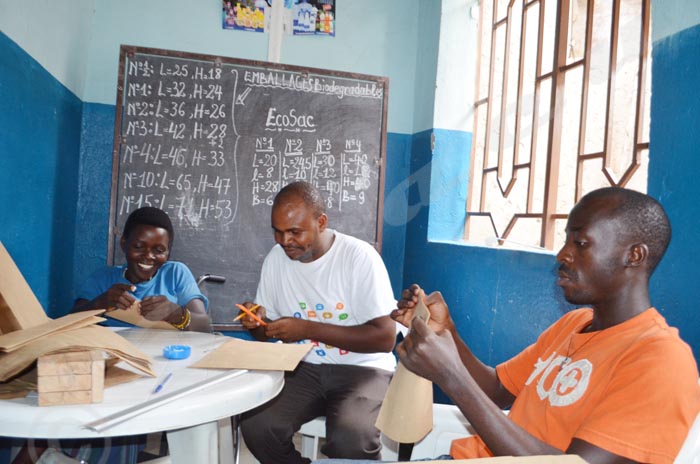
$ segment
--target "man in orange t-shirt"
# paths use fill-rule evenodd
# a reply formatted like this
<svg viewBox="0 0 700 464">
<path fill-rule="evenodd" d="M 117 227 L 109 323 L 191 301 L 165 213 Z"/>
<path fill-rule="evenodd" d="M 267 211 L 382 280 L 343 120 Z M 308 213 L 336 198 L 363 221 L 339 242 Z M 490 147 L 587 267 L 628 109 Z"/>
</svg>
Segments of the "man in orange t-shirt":
<svg viewBox="0 0 700 464">
<path fill-rule="evenodd" d="M 556 257 L 560 264 L 557 283 L 570 303 L 590 307 L 571 311 L 543 332 L 536 342 L 512 359 L 493 368 L 480 362 L 457 333 L 445 302 L 439 291 L 426 296 L 417 284 L 406 290 L 392 318 L 413 328 L 396 350 L 405 367 L 437 384 L 461 410 L 479 435 L 454 441 L 450 453 L 453 458 L 469 458 L 505 455 L 517 456 L 563 454 L 578 454 L 591 464 L 642 462 L 649 463 L 672 463 L 700 409 L 700 388 L 696 363 L 689 348 L 650 303 L 648 280 L 665 252 L 671 237 L 670 223 L 661 205 L 646 194 L 620 188 L 603 188 L 585 195 L 571 212 L 566 227 L 566 242 Z M 413 315 L 413 307 L 422 297 L 432 313 L 429 326 Z M 510 407 L 508 417 L 501 413 Z"/>
</svg>

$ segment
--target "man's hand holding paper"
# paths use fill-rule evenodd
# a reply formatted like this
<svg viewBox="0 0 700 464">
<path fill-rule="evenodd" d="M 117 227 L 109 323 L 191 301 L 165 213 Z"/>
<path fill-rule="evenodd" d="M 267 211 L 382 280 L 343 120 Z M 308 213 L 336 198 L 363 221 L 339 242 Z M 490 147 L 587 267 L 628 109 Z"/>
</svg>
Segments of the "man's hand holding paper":
<svg viewBox="0 0 700 464">
<path fill-rule="evenodd" d="M 421 319 L 416 317 L 413 321 L 411 330 L 395 350 L 402 364 L 412 372 L 435 383 L 444 385 L 444 382 L 454 377 L 454 373 L 464 369 L 452 335 L 448 330 L 444 330 L 440 334 L 436 333 Z"/>
<path fill-rule="evenodd" d="M 434 292 L 426 296 L 422 288 L 414 283 L 410 288 L 404 290 L 397 304 L 397 309 L 391 312 L 391 318 L 405 326 L 410 328 L 412 321 L 416 315 L 416 310 L 419 300 L 422 299 L 428 309 L 430 318 L 429 317 L 428 327 L 439 334 L 445 330 L 450 330 L 455 326 L 450 316 L 448 308 L 440 292 Z"/>
</svg>

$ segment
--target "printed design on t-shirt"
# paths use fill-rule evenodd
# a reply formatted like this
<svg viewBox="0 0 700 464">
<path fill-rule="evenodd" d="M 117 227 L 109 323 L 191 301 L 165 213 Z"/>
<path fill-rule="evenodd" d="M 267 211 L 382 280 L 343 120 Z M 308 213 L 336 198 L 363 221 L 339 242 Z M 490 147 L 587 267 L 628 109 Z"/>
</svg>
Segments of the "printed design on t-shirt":
<svg viewBox="0 0 700 464">
<path fill-rule="evenodd" d="M 538 395 L 541 400 L 547 400 L 552 406 L 559 407 L 568 406 L 578 401 L 585 393 L 589 384 L 593 369 L 593 365 L 586 359 L 577 360 L 573 362 L 565 356 L 558 355 L 554 351 L 546 360 L 538 359 L 533 371 L 525 384 L 530 385 L 533 381 L 537 380 L 536 389 Z"/>
<path fill-rule="evenodd" d="M 348 320 L 349 315 L 345 310 L 345 304 L 342 302 L 337 302 L 333 308 L 341 313 L 335 313 L 326 309 L 325 303 L 317 303 L 309 305 L 305 302 L 301 301 L 297 303 L 303 312 L 298 311 L 293 313 L 293 317 L 302 319 L 305 314 L 308 319 L 324 320 L 330 322 L 330 320 L 336 318 L 341 321 Z M 317 356 L 322 357 L 328 356 L 330 350 L 337 350 L 337 353 L 342 356 L 350 354 L 349 351 L 326 344 L 321 348 L 319 341 L 308 340 L 315 348 L 313 351 Z M 313 309 L 308 309 L 310 305 Z"/>
<path fill-rule="evenodd" d="M 313 341 L 314 346 L 319 347 L 319 348 L 314 350 L 317 356 L 321 357 L 325 357 L 327 354 L 325 350 L 321 348 L 320 349 L 320 345 L 318 341 Z"/>
</svg>

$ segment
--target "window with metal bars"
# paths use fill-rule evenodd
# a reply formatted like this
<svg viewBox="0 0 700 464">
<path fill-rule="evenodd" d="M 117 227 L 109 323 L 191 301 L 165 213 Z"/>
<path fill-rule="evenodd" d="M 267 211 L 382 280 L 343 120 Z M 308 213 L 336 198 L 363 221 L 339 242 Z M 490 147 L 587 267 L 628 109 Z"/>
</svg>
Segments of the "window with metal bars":
<svg viewBox="0 0 700 464">
<path fill-rule="evenodd" d="M 650 75 L 650 0 L 480 0 L 479 5 L 479 27 L 473 139 L 465 231 L 465 239 L 475 243 L 496 242 L 501 245 L 525 245 L 557 250 L 563 242 L 567 213 L 585 193 L 603 186 L 620 186 L 646 192 L 649 139 Z"/>
</svg>

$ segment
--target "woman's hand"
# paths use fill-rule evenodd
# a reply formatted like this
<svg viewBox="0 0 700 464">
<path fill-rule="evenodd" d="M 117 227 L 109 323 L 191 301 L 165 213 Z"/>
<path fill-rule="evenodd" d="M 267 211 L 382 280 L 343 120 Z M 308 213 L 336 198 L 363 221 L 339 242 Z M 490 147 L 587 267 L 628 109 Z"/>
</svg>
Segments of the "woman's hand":
<svg viewBox="0 0 700 464">
<path fill-rule="evenodd" d="M 162 295 L 145 297 L 140 304 L 140 312 L 143 317 L 152 321 L 165 321 L 172 324 L 177 324 L 181 322 L 184 314 L 183 308 L 175 303 L 172 302 Z"/>
<path fill-rule="evenodd" d="M 130 292 L 136 289 L 133 285 L 117 283 L 111 286 L 104 295 L 107 303 L 107 311 L 118 309 L 126 310 L 134 304 L 137 300 Z"/>
</svg>

